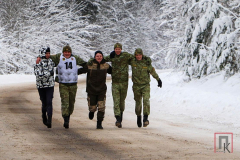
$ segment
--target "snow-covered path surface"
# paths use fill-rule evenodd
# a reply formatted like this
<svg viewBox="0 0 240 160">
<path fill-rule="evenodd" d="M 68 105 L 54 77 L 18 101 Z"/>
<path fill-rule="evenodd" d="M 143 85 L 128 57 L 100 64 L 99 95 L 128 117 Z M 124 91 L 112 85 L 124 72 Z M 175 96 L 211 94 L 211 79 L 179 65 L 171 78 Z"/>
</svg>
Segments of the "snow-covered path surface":
<svg viewBox="0 0 240 160">
<path fill-rule="evenodd" d="M 151 85 L 151 113 L 149 117 L 150 125 L 145 128 L 137 128 L 132 89 L 132 83 L 129 79 L 129 90 L 126 102 L 126 109 L 124 113 L 123 128 L 119 129 L 114 126 L 115 119 L 113 114 L 111 90 L 111 80 L 107 81 L 108 89 L 107 94 L 106 115 L 103 123 L 104 131 L 95 130 L 96 124 L 96 118 L 92 121 L 88 120 L 87 115 L 88 114 L 85 87 L 85 75 L 79 76 L 78 93 L 74 113 L 72 116 L 69 130 L 65 130 L 62 126 L 62 121 L 58 86 L 56 83 L 53 104 L 54 104 L 53 129 L 47 129 L 41 122 L 40 102 L 36 88 L 34 83 L 35 77 L 31 75 L 0 75 L 0 101 L 1 105 L 0 114 L 0 133 L 1 137 L 0 154 L 3 159 L 56 159 L 60 157 L 63 159 L 88 159 L 92 158 L 99 159 L 194 159 L 240 159 L 240 123 L 238 120 L 240 96 L 240 74 L 224 80 L 223 75 L 217 74 L 198 80 L 194 80 L 187 83 L 182 80 L 183 78 L 181 73 L 172 72 L 171 70 L 157 70 L 158 73 L 163 82 L 163 88 L 158 88 L 156 80 L 152 78 Z M 221 132 L 233 133 L 233 153 L 214 153 L 214 133 Z M 231 145 L 228 150 L 232 151 Z"/>
</svg>

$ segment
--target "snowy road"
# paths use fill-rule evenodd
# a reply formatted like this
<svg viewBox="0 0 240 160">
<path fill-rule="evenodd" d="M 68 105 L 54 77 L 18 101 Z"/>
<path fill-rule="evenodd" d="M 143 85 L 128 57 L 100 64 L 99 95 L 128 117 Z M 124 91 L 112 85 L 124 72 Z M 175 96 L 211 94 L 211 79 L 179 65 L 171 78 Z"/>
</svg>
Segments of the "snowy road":
<svg viewBox="0 0 240 160">
<path fill-rule="evenodd" d="M 174 93 L 172 97 L 165 97 L 171 93 L 167 91 L 172 88 L 167 86 L 174 81 L 165 81 L 162 90 L 154 88 L 153 87 L 151 101 L 153 105 L 160 101 L 163 103 L 159 106 L 159 111 L 152 107 L 150 118 L 150 125 L 146 128 L 138 128 L 136 122 L 136 116 L 134 112 L 134 104 L 130 86 L 127 99 L 126 110 L 124 113 L 123 128 L 119 129 L 114 126 L 115 120 L 113 114 L 111 94 L 111 81 L 108 79 L 107 105 L 105 119 L 103 123 L 104 130 L 96 130 L 96 117 L 91 122 L 88 118 L 88 113 L 84 77 L 79 82 L 78 87 L 78 91 L 75 109 L 70 121 L 70 129 L 63 128 L 63 120 L 61 116 L 60 99 L 58 89 L 58 85 L 55 86 L 54 101 L 53 99 L 54 108 L 53 123 L 51 129 L 46 128 L 41 121 L 40 100 L 34 83 L 0 86 L 0 97 L 0 159 L 240 159 L 240 139 L 239 130 L 234 126 L 193 117 L 182 114 L 167 114 L 169 110 L 165 111 L 160 107 L 171 103 L 164 102 L 164 99 L 155 96 L 160 92 L 165 91 L 165 95 L 162 93 L 166 101 L 174 100 Z M 234 148 L 233 153 L 214 153 L 214 132 L 234 132 L 233 140 Z M 162 79 L 166 79 L 167 75 L 162 74 Z M 180 90 L 183 85 L 179 85 Z M 156 82 L 152 82 L 154 86 Z"/>
</svg>

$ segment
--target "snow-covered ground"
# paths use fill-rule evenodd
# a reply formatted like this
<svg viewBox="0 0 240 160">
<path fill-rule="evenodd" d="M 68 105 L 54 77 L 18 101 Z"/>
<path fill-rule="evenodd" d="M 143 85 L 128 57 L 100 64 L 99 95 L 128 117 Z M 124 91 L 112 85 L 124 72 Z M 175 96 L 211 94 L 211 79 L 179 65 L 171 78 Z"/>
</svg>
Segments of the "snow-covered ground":
<svg viewBox="0 0 240 160">
<path fill-rule="evenodd" d="M 238 118 L 240 111 L 240 74 L 236 74 L 233 76 L 227 79 L 220 73 L 214 74 L 204 78 L 200 79 L 193 80 L 189 82 L 183 82 L 183 74 L 180 72 L 175 72 L 171 70 L 156 70 L 162 80 L 163 84 L 162 88 L 157 88 L 157 81 L 152 78 L 151 83 L 151 97 L 150 101 L 151 105 L 151 111 L 150 118 L 158 117 L 164 114 L 180 116 L 186 116 L 190 118 L 196 119 L 202 119 L 205 121 L 216 123 L 226 124 L 234 128 L 240 127 L 240 122 Z M 35 75 L 19 75 L 0 75 L 0 86 L 9 85 L 16 83 L 20 83 L 35 82 Z M 126 101 L 126 111 L 134 112 L 134 107 L 135 103 L 133 97 L 132 86 L 132 82 L 130 78 L 129 81 L 128 93 Z M 112 103 L 111 87 L 111 83 L 107 83 L 108 87 L 107 96 L 107 104 Z M 85 75 L 80 75 L 79 78 L 85 80 Z"/>
<path fill-rule="evenodd" d="M 220 73 L 211 75 L 207 77 L 200 79 L 193 80 L 187 83 L 183 81 L 183 74 L 169 71 L 158 71 L 159 75 L 163 82 L 163 88 L 160 89 L 156 87 L 157 85 L 156 80 L 152 79 L 151 90 L 151 97 L 152 115 L 157 116 L 159 112 L 176 115 L 185 115 L 194 118 L 204 119 L 204 121 L 208 121 L 216 123 L 221 123 L 225 124 L 232 125 L 232 127 L 240 127 L 240 123 L 238 119 L 240 111 L 240 75 L 237 74 L 227 79 Z"/>
</svg>

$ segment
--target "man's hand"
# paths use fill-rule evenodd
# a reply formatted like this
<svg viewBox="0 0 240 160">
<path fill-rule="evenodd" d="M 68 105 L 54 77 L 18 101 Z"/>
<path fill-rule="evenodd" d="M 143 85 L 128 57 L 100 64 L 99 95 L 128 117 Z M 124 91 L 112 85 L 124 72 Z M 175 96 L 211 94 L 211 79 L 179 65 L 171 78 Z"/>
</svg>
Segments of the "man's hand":
<svg viewBox="0 0 240 160">
<path fill-rule="evenodd" d="M 83 68 L 78 68 L 78 75 L 82 74 L 83 73 L 81 69 Z"/>
<path fill-rule="evenodd" d="M 36 61 L 36 64 L 39 64 L 41 60 L 41 58 L 39 56 Z"/>
<path fill-rule="evenodd" d="M 110 54 L 110 58 L 114 58 L 116 53 L 114 52 L 116 51 L 112 51 Z"/>
<path fill-rule="evenodd" d="M 158 83 L 158 87 L 162 88 L 162 82 L 160 78 L 159 77 Z"/>
</svg>

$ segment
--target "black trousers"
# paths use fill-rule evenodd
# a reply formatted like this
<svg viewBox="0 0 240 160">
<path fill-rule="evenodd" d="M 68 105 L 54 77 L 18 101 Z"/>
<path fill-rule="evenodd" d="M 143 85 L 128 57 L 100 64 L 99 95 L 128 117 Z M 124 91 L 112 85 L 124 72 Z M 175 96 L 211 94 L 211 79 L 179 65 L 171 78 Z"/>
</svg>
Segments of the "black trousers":
<svg viewBox="0 0 240 160">
<path fill-rule="evenodd" d="M 53 107 L 52 106 L 52 102 L 54 90 L 54 87 L 48 87 L 46 88 L 38 88 L 38 90 L 41 102 L 42 102 L 42 113 L 45 114 L 47 113 L 48 116 L 52 116 Z"/>
<path fill-rule="evenodd" d="M 97 105 L 98 103 L 98 101 L 104 101 L 106 94 L 96 95 L 94 95 L 88 94 L 88 96 L 90 99 L 90 105 L 92 106 L 93 105 Z"/>
</svg>

